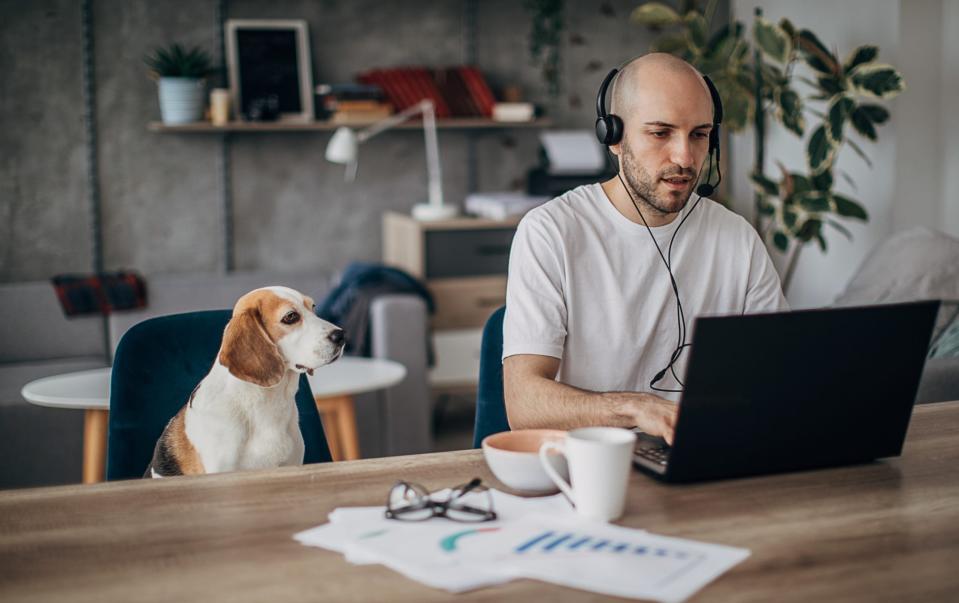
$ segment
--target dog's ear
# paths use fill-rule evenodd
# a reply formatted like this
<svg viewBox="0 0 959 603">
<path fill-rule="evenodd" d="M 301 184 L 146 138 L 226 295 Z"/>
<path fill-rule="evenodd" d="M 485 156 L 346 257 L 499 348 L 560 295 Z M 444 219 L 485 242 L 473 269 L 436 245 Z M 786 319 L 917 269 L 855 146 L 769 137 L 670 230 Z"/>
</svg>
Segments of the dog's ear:
<svg viewBox="0 0 959 603">
<path fill-rule="evenodd" d="M 286 369 L 284 361 L 275 343 L 271 340 L 264 327 L 258 309 L 248 309 L 232 317 L 226 327 L 218 359 L 234 377 L 265 387 L 272 387 L 281 381 Z"/>
</svg>

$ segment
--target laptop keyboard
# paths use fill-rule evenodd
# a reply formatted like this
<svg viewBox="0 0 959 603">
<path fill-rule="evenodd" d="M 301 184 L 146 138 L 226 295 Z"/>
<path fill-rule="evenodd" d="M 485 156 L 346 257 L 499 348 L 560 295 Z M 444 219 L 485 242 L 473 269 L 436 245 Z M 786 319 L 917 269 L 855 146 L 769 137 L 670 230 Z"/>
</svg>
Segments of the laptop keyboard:
<svg viewBox="0 0 959 603">
<path fill-rule="evenodd" d="M 662 448 L 640 447 L 635 450 L 634 454 L 638 456 L 653 462 L 663 467 L 667 465 L 669 454 L 669 448 Z"/>
</svg>

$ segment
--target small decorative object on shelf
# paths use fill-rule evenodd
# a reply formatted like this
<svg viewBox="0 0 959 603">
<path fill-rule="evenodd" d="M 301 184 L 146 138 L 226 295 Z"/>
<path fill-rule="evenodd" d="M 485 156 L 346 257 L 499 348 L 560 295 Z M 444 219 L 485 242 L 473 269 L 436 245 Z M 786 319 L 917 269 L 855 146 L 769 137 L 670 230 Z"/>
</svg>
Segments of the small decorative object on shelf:
<svg viewBox="0 0 959 603">
<path fill-rule="evenodd" d="M 153 54 L 146 56 L 144 60 L 150 70 L 150 75 L 158 81 L 161 116 L 164 124 L 175 125 L 196 122 L 202 118 L 205 92 L 205 78 L 213 72 L 212 63 L 208 54 L 199 47 L 185 49 L 177 42 L 168 47 L 161 47 L 154 50 Z"/>
</svg>

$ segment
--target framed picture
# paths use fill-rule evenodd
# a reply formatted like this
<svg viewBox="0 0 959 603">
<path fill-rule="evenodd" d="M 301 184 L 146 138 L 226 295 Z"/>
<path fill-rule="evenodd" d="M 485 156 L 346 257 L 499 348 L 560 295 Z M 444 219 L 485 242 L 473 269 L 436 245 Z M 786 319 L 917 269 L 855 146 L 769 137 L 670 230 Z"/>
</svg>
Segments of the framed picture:
<svg viewBox="0 0 959 603">
<path fill-rule="evenodd" d="M 266 120 L 311 121 L 314 117 L 312 74 L 307 22 L 303 20 L 250 20 L 231 19 L 226 22 L 227 59 L 232 100 L 238 118 L 245 120 Z"/>
</svg>

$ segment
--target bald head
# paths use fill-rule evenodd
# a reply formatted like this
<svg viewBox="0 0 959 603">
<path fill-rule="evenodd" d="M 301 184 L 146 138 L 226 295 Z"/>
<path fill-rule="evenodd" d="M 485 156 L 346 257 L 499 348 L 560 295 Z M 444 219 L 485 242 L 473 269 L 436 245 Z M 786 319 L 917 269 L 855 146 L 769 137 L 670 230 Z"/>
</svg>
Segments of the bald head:
<svg viewBox="0 0 959 603">
<path fill-rule="evenodd" d="M 610 112 L 620 116 L 627 124 L 636 117 L 653 119 L 657 117 L 644 115 L 661 103 L 663 96 L 671 97 L 697 113 L 701 113 L 705 108 L 707 121 L 712 121 L 713 115 L 712 101 L 709 90 L 700 74 L 692 65 L 681 59 L 666 53 L 650 53 L 633 60 L 623 67 L 617 75 L 612 88 Z"/>
</svg>

